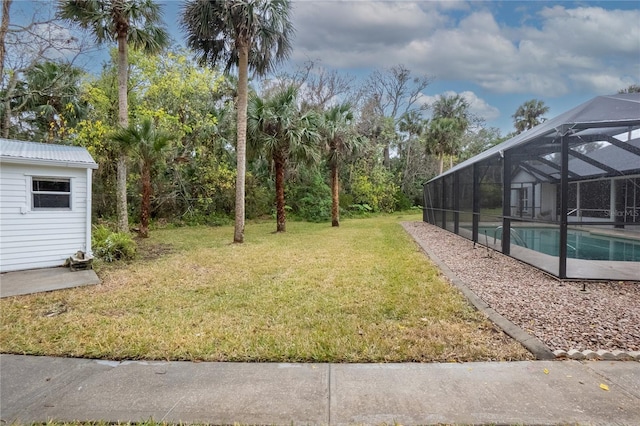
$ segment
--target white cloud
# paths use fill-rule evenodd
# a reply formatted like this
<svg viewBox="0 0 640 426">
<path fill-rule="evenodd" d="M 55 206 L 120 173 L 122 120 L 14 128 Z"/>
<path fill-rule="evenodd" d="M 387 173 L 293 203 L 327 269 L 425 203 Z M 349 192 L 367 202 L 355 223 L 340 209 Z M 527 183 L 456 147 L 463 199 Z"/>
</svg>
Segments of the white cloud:
<svg viewBox="0 0 640 426">
<path fill-rule="evenodd" d="M 520 93 L 530 93 L 536 95 L 543 94 L 550 97 L 560 96 L 568 93 L 569 89 L 563 80 L 555 77 L 554 75 L 545 75 L 533 73 L 518 73 L 511 75 L 497 75 L 493 78 L 485 78 L 479 84 L 484 88 L 499 94 Z"/>
<path fill-rule="evenodd" d="M 557 50 L 565 50 L 588 56 L 603 56 L 616 54 L 633 55 L 637 58 L 640 47 L 640 10 L 607 10 L 597 7 L 567 9 L 562 6 L 556 6 L 552 8 L 544 8 L 539 15 L 544 19 L 541 31 L 527 30 L 530 37 L 553 47 Z"/>
<path fill-rule="evenodd" d="M 587 90 L 606 94 L 619 82 L 637 81 L 640 45 L 640 10 L 608 10 L 597 7 L 583 7 L 569 8 L 562 5 L 549 7 L 544 4 L 529 3 L 519 12 L 512 10 L 509 20 L 498 14 L 509 6 L 505 3 L 443 2 L 314 2 L 295 2 L 298 33 L 295 51 L 295 59 L 320 58 L 326 66 L 351 69 L 386 68 L 401 63 L 417 73 L 431 75 L 439 80 L 468 81 L 495 93 L 530 94 L 543 97 L 557 97 L 573 91 Z"/>
<path fill-rule="evenodd" d="M 574 74 L 570 75 L 571 80 L 575 82 L 581 86 L 598 93 L 606 93 L 610 94 L 617 93 L 618 90 L 623 89 L 635 83 L 629 77 L 623 77 L 610 73 L 603 72 L 601 73 L 592 73 Z"/>
<path fill-rule="evenodd" d="M 478 97 L 474 92 L 468 91 L 464 91 L 459 94 L 469 103 L 470 107 L 470 112 L 476 116 L 482 118 L 487 121 L 493 120 L 499 117 L 500 113 L 499 109 L 495 107 L 490 105 L 483 99 Z"/>
</svg>

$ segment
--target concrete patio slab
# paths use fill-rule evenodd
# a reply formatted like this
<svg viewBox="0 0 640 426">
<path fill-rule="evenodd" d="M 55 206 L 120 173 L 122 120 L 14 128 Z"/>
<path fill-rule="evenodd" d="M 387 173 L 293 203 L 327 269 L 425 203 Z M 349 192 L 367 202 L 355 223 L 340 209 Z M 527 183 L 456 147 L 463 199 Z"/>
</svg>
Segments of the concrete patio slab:
<svg viewBox="0 0 640 426">
<path fill-rule="evenodd" d="M 55 268 L 49 268 L 8 272 L 0 274 L 0 298 L 57 290 L 81 286 L 99 284 L 100 281 L 94 270 L 72 271 L 66 267 L 59 267 Z"/>
</svg>

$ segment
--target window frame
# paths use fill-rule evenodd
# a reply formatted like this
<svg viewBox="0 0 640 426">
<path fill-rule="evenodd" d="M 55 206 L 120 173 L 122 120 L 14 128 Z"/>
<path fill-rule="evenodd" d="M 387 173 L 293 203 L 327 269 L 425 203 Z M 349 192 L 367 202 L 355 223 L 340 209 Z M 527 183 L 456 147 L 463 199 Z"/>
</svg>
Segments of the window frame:
<svg viewBox="0 0 640 426">
<path fill-rule="evenodd" d="M 30 201 L 29 205 L 31 211 L 73 211 L 73 178 L 68 176 L 52 176 L 34 175 L 29 177 L 28 190 Z M 52 195 L 66 195 L 68 198 L 68 207 L 41 207 L 35 205 L 35 196 L 39 194 Z M 69 186 L 69 191 L 37 191 L 33 189 L 35 181 L 60 182 L 67 182 Z"/>
</svg>

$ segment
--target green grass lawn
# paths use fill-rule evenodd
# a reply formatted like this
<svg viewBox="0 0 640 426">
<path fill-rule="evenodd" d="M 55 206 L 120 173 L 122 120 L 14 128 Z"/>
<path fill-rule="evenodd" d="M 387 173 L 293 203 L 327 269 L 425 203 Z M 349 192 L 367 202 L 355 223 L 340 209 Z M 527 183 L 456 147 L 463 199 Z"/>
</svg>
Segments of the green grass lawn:
<svg viewBox="0 0 640 426">
<path fill-rule="evenodd" d="M 338 229 L 326 224 L 288 222 L 286 234 L 273 234 L 274 223 L 248 223 L 244 245 L 231 244 L 233 227 L 190 227 L 154 230 L 140 249 L 141 259 L 131 264 L 99 267 L 102 285 L 10 298 L 1 300 L 0 352 L 11 353 L 118 359 L 204 360 L 208 361 L 349 362 L 458 361 L 532 359 L 528 353 L 475 311 L 457 290 L 447 283 L 398 223 L 422 219 L 420 215 L 383 215 L 371 218 L 344 220 Z"/>
</svg>

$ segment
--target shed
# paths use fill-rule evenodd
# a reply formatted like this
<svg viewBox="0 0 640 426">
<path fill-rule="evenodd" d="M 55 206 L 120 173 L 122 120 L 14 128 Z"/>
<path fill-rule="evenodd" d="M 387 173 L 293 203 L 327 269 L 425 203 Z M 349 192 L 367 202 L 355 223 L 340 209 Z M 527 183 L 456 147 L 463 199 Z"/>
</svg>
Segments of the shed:
<svg viewBox="0 0 640 426">
<path fill-rule="evenodd" d="M 91 254 L 91 202 L 92 170 L 99 167 L 86 149 L 81 147 L 0 139 L 0 272 L 62 266 L 66 259 L 80 251 Z"/>
</svg>

